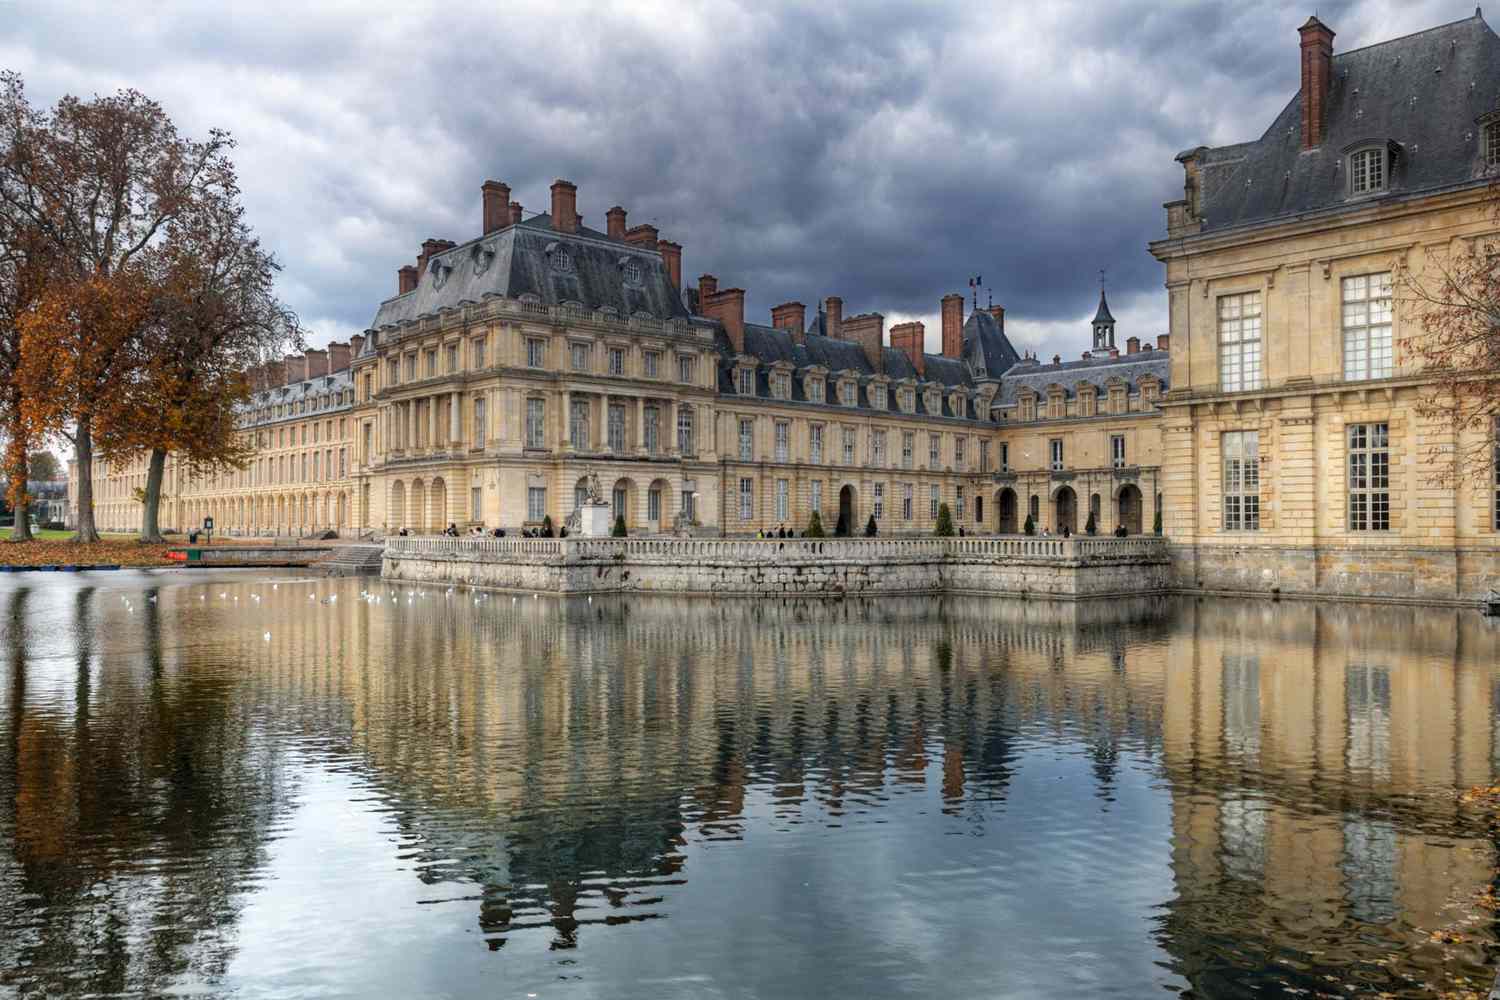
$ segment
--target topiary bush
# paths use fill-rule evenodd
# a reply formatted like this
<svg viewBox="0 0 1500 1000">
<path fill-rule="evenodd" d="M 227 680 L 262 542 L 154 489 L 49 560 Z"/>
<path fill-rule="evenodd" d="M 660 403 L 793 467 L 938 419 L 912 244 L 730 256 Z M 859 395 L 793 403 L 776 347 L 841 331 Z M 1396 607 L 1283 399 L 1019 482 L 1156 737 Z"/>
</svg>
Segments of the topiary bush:
<svg viewBox="0 0 1500 1000">
<path fill-rule="evenodd" d="M 812 538 L 821 538 L 825 537 L 825 533 L 822 524 L 819 512 L 815 510 L 811 515 L 808 526 L 803 537 Z"/>
<path fill-rule="evenodd" d="M 622 514 L 617 514 L 611 533 L 613 537 L 627 537 L 627 531 L 625 521 Z"/>
<path fill-rule="evenodd" d="M 555 533 L 553 523 L 549 515 L 545 515 L 542 524 L 542 537 L 553 538 Z"/>
<path fill-rule="evenodd" d="M 953 537 L 955 532 L 948 504 L 944 503 L 939 505 L 937 520 L 933 535 L 940 537 Z"/>
<path fill-rule="evenodd" d="M 1158 536 L 1162 535 L 1163 531 L 1162 513 L 1159 508 L 1155 514 L 1154 518 L 1153 529 L 1154 534 Z"/>
<path fill-rule="evenodd" d="M 876 537 L 878 532 L 877 523 L 872 513 L 866 524 L 864 533 L 866 537 Z"/>
<path fill-rule="evenodd" d="M 1031 514 L 1028 513 L 1023 529 L 1025 534 L 1029 536 L 1035 534 L 1036 530 L 1035 522 Z"/>
<path fill-rule="evenodd" d="M 1091 510 L 1087 519 L 1085 529 L 1086 533 L 1091 536 L 1096 534 L 1097 528 L 1096 517 L 1093 511 Z"/>
</svg>

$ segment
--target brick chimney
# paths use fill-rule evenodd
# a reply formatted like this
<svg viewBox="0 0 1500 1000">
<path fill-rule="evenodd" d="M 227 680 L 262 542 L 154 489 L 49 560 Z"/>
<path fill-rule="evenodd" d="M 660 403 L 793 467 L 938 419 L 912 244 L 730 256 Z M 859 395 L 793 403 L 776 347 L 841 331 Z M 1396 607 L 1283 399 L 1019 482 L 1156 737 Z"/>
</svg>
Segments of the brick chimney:
<svg viewBox="0 0 1500 1000">
<path fill-rule="evenodd" d="M 1157 342 L 1157 350 L 1169 352 L 1170 348 L 1170 334 L 1159 334 Z"/>
<path fill-rule="evenodd" d="M 842 336 L 843 319 L 842 314 L 842 298 L 837 296 L 830 296 L 825 299 L 826 325 L 826 335 L 836 339 Z"/>
<path fill-rule="evenodd" d="M 576 184 L 559 178 L 550 186 L 551 196 L 551 221 L 553 229 L 559 232 L 570 233 L 576 232 L 579 218 L 576 208 Z"/>
<path fill-rule="evenodd" d="M 707 308 L 708 302 L 717 293 L 717 278 L 710 274 L 704 274 L 699 276 L 698 285 L 699 306 L 698 311 L 700 315 L 709 315 Z"/>
<path fill-rule="evenodd" d="M 482 205 L 483 233 L 488 234 L 503 228 L 508 224 L 510 189 L 505 183 L 493 180 L 486 180 L 482 185 Z"/>
<path fill-rule="evenodd" d="M 427 262 L 433 257 L 447 249 L 452 248 L 455 244 L 451 241 L 431 237 L 423 242 L 421 251 L 417 259 L 416 267 L 418 281 L 420 276 L 426 269 Z"/>
<path fill-rule="evenodd" d="M 1321 144 L 1326 133 L 1328 97 L 1332 80 L 1331 63 L 1334 32 L 1313 15 L 1300 27 L 1302 149 L 1311 149 Z"/>
<path fill-rule="evenodd" d="M 890 331 L 891 346 L 905 353 L 919 376 L 925 375 L 925 325 L 918 321 L 894 325 Z"/>
<path fill-rule="evenodd" d="M 308 359 L 303 355 L 287 356 L 283 361 L 285 384 L 303 381 L 309 377 L 308 370 Z"/>
<path fill-rule="evenodd" d="M 307 378 L 315 378 L 327 375 L 329 371 L 329 355 L 326 350 L 316 349 L 309 349 L 304 352 L 307 365 Z"/>
<path fill-rule="evenodd" d="M 771 324 L 774 328 L 790 331 L 795 343 L 802 343 L 805 338 L 805 304 L 793 301 L 774 306 L 771 311 Z"/>
<path fill-rule="evenodd" d="M 702 296 L 702 279 L 700 279 L 700 314 L 718 320 L 724 328 L 735 354 L 743 354 L 745 349 L 744 330 L 744 289 L 732 288 L 710 293 L 705 301 Z"/>
<path fill-rule="evenodd" d="M 419 273 L 416 266 L 409 264 L 398 269 L 398 294 L 405 294 L 414 290 L 417 286 Z"/>
<path fill-rule="evenodd" d="M 659 240 L 657 246 L 660 252 L 670 281 L 674 289 L 681 289 L 681 246 L 674 242 L 666 240 Z"/>
<path fill-rule="evenodd" d="M 606 211 L 607 234 L 609 238 L 623 241 L 625 237 L 627 213 L 623 207 L 616 205 Z"/>
<path fill-rule="evenodd" d="M 1140 349 L 1140 338 L 1133 336 L 1126 339 L 1127 355 L 1132 355 L 1138 353 Z"/>
<path fill-rule="evenodd" d="M 287 367 L 285 359 L 266 362 L 263 366 L 266 388 L 276 387 L 287 383 Z"/>
<path fill-rule="evenodd" d="M 963 295 L 956 293 L 950 293 L 941 299 L 942 335 L 942 356 L 956 359 L 961 356 L 964 300 Z"/>
<path fill-rule="evenodd" d="M 351 344 L 335 342 L 328 345 L 328 370 L 330 374 L 346 370 L 350 367 L 352 358 Z"/>
<path fill-rule="evenodd" d="M 649 224 L 642 224 L 625 230 L 624 241 L 633 245 L 642 245 L 648 248 L 656 248 L 659 242 L 657 228 Z"/>
<path fill-rule="evenodd" d="M 350 339 L 350 351 L 351 359 L 356 358 L 360 355 L 362 347 L 366 338 L 362 335 L 353 335 Z"/>
<path fill-rule="evenodd" d="M 1001 306 L 990 305 L 986 310 L 995 320 L 1000 331 L 1004 333 L 1005 313 L 1005 308 Z"/>
<path fill-rule="evenodd" d="M 518 224 L 522 221 L 523 207 L 520 202 L 511 201 L 509 205 L 510 221 L 512 225 Z"/>
<path fill-rule="evenodd" d="M 878 313 L 869 313 L 851 317 L 843 323 L 843 338 L 860 344 L 873 370 L 878 373 L 884 373 L 883 337 L 884 331 L 884 316 Z"/>
</svg>

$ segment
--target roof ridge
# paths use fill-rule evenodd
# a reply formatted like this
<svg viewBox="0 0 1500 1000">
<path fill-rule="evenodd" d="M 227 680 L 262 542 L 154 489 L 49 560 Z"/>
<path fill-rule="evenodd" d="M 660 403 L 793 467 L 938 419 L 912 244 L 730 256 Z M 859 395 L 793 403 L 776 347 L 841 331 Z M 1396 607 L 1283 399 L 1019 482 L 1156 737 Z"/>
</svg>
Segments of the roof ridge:
<svg viewBox="0 0 1500 1000">
<path fill-rule="evenodd" d="M 1403 35 L 1358 47 L 1337 52 L 1332 55 L 1335 60 L 1343 56 L 1364 52 L 1368 50 L 1408 40 L 1424 34 L 1441 31 L 1471 21 L 1477 21 L 1488 29 L 1489 25 L 1480 14 L 1480 10 L 1477 6 L 1475 13 L 1453 21 L 1408 33 Z M 1495 34 L 1494 29 L 1490 29 L 1491 35 Z"/>
</svg>

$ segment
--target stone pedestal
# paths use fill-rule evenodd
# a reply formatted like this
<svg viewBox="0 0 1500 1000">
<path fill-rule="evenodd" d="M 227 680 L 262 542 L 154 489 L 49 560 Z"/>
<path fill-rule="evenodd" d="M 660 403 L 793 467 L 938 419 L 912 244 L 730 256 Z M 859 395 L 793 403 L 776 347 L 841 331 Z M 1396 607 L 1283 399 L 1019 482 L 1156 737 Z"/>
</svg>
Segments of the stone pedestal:
<svg viewBox="0 0 1500 1000">
<path fill-rule="evenodd" d="M 611 532 L 613 519 L 610 504 L 585 502 L 579 506 L 580 521 L 578 533 L 580 537 L 608 537 Z"/>
</svg>

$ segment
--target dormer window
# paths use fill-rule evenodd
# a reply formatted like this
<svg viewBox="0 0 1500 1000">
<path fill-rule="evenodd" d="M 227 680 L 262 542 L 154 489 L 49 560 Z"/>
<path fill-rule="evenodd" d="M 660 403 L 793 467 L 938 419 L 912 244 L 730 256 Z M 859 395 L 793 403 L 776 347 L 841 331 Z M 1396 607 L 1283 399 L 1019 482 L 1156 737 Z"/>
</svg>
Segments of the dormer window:
<svg viewBox="0 0 1500 1000">
<path fill-rule="evenodd" d="M 637 286 L 641 284 L 642 280 L 642 271 L 639 263 L 635 261 L 628 261 L 623 264 L 622 270 L 624 281 L 630 285 Z"/>
<path fill-rule="evenodd" d="M 566 247 L 554 244 L 554 248 L 550 253 L 552 267 L 558 271 L 566 273 L 572 272 L 574 267 L 571 255 Z"/>
<path fill-rule="evenodd" d="M 1366 194 L 1385 190 L 1387 183 L 1387 154 L 1384 147 L 1358 149 L 1349 155 L 1349 189 L 1351 194 L 1356 195 Z"/>
<path fill-rule="evenodd" d="M 742 367 L 737 370 L 737 391 L 739 395 L 750 396 L 755 395 L 755 374 L 753 369 Z"/>
<path fill-rule="evenodd" d="M 771 377 L 770 382 L 771 393 L 774 398 L 784 400 L 790 398 L 791 378 L 790 374 L 786 372 L 774 372 Z"/>
<path fill-rule="evenodd" d="M 806 391 L 809 401 L 821 403 L 825 401 L 824 394 L 824 383 L 822 378 L 811 378 L 805 381 Z"/>
<path fill-rule="evenodd" d="M 842 405 L 852 407 L 857 404 L 857 384 L 851 380 L 845 380 L 840 383 L 839 390 L 840 401 Z"/>
<path fill-rule="evenodd" d="M 1482 139 L 1485 167 L 1491 167 L 1500 166 L 1500 121 L 1491 121 L 1484 125 L 1482 132 Z"/>
</svg>

